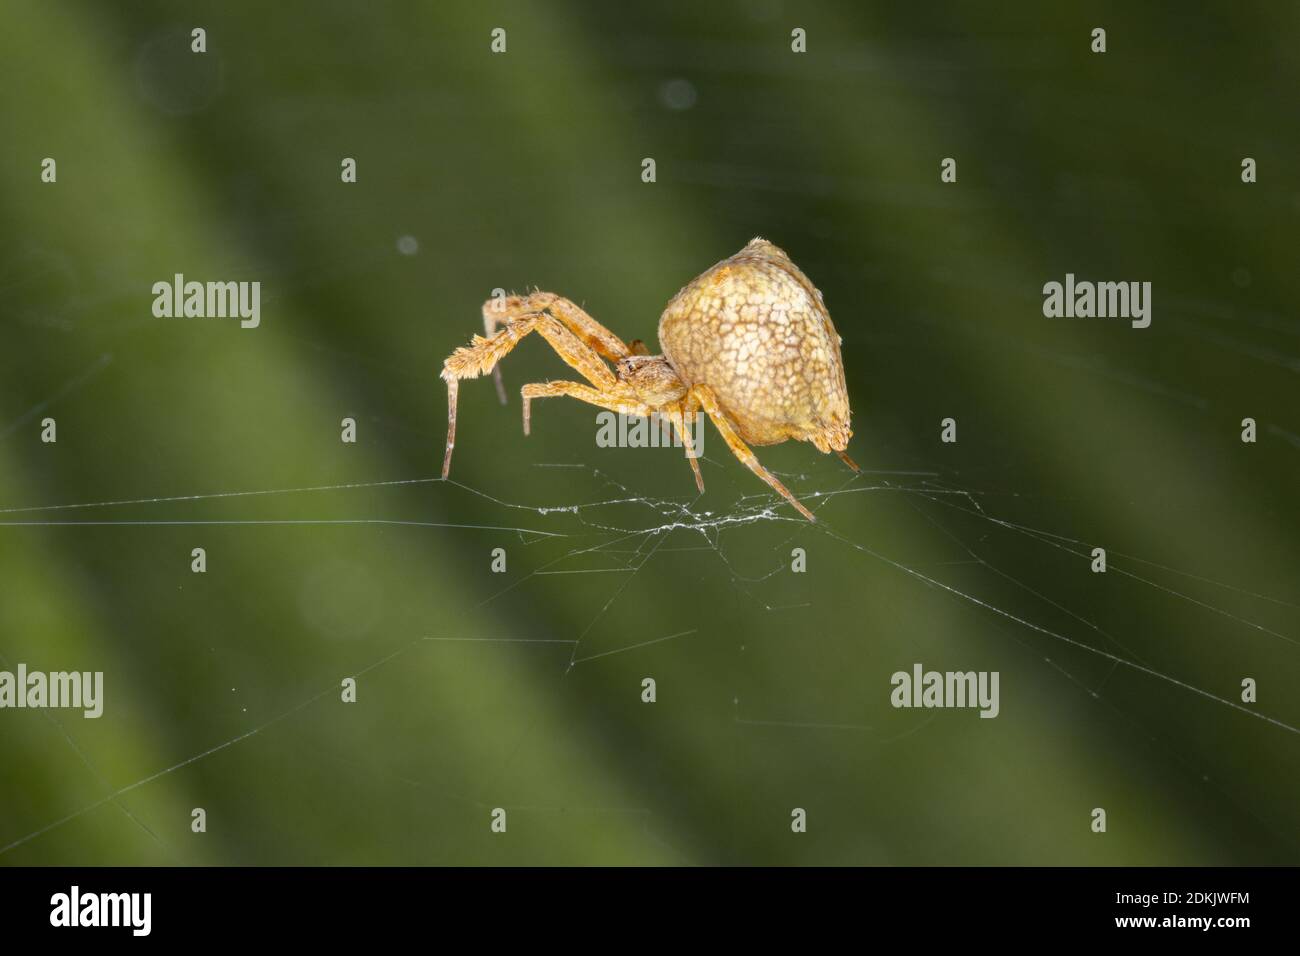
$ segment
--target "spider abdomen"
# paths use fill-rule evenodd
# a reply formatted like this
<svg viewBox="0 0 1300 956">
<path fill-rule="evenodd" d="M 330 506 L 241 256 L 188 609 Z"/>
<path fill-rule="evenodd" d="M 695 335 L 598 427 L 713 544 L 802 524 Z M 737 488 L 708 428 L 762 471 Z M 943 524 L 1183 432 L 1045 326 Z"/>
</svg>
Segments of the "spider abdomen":
<svg viewBox="0 0 1300 956">
<path fill-rule="evenodd" d="M 771 445 L 791 438 L 810 441 L 823 451 L 845 449 L 850 436 L 850 412 L 840 350 L 840 341 L 819 292 L 781 249 L 757 237 L 731 258 L 721 261 L 683 288 L 668 304 L 659 322 L 659 345 L 686 385 L 708 384 L 748 444 Z"/>
</svg>

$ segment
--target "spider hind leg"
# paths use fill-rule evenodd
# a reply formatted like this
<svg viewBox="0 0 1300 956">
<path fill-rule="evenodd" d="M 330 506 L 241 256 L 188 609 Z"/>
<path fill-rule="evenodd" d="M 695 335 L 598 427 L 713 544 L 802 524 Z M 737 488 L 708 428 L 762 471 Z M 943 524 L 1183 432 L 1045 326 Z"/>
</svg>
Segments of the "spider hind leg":
<svg viewBox="0 0 1300 956">
<path fill-rule="evenodd" d="M 801 515 L 811 522 L 816 522 L 816 518 L 810 510 L 794 497 L 781 481 L 761 464 L 753 452 L 739 436 L 727 415 L 721 407 L 713 390 L 707 385 L 699 384 L 692 387 L 690 394 L 709 416 L 735 456 L 760 478 L 792 504 Z"/>
</svg>

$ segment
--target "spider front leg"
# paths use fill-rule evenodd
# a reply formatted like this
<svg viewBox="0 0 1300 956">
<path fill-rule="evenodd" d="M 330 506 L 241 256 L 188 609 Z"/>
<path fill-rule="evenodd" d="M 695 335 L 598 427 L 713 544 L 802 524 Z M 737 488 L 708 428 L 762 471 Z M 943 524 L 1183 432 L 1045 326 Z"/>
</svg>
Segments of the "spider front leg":
<svg viewBox="0 0 1300 956">
<path fill-rule="evenodd" d="M 630 347 L 570 300 L 553 293 L 537 292 L 530 295 L 488 299 L 481 308 L 487 335 L 493 334 L 499 325 L 507 325 L 518 318 L 545 311 L 557 319 L 584 344 L 599 355 L 616 364 L 620 359 L 632 354 L 649 354 L 642 343 L 638 353 L 635 343 Z M 507 398 L 500 370 L 495 367 L 492 372 L 500 403 L 506 404 Z"/>
<path fill-rule="evenodd" d="M 523 417 L 523 431 L 526 436 L 530 434 L 531 420 L 531 401 L 536 398 L 566 396 L 624 415 L 649 417 L 653 410 L 637 400 L 632 392 L 620 383 L 614 389 L 600 390 L 581 383 L 567 381 L 525 384 L 521 390 Z"/>
<path fill-rule="evenodd" d="M 632 390 L 620 383 L 613 391 L 602 391 L 576 382 L 558 381 L 523 385 L 521 391 L 524 435 L 529 435 L 531 426 L 531 402 L 534 398 L 566 396 L 621 414 L 649 418 L 658 410 L 639 401 Z M 683 443 L 700 492 L 704 493 L 704 484 L 694 450 L 693 440 L 684 422 L 680 404 L 660 413 L 667 415 Z"/>
<path fill-rule="evenodd" d="M 598 391 L 611 391 L 619 384 L 616 375 L 604 364 L 601 357 L 552 316 L 540 312 L 519 318 L 489 337 L 475 336 L 470 345 L 456 349 L 445 361 L 441 376 L 448 385 L 448 434 L 442 474 L 444 479 L 448 476 L 455 438 L 459 379 L 477 377 L 490 371 L 530 332 L 538 331 L 566 363 L 586 377 Z"/>
<path fill-rule="evenodd" d="M 692 387 L 688 395 L 688 408 L 696 404 L 702 406 L 735 456 L 754 473 L 790 502 L 808 521 L 815 522 L 816 518 L 804 505 L 797 500 L 778 478 L 761 465 L 752 451 L 742 440 L 718 401 L 715 393 L 708 385 L 700 384 Z"/>
</svg>

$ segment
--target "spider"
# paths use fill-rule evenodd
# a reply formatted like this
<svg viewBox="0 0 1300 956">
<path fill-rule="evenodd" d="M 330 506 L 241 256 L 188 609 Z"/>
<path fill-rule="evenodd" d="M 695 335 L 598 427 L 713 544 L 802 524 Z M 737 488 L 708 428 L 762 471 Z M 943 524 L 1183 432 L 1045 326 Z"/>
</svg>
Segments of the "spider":
<svg viewBox="0 0 1300 956">
<path fill-rule="evenodd" d="M 791 438 L 810 442 L 823 454 L 833 450 L 855 472 L 860 468 L 844 453 L 852 433 L 839 338 L 819 292 L 782 249 L 757 237 L 736 254 L 720 262 L 682 288 L 662 312 L 658 332 L 663 355 L 650 355 L 642 342 L 625 343 L 571 301 L 548 291 L 488 300 L 483 309 L 486 337 L 475 335 L 470 345 L 456 349 L 445 361 L 441 375 L 448 387 L 448 431 L 442 475 L 448 477 L 455 438 L 459 380 L 493 372 L 501 402 L 506 401 L 498 364 L 530 331 L 541 334 L 561 358 L 587 380 L 525 384 L 521 389 L 524 433 L 530 432 L 530 404 L 533 399 L 563 395 L 627 415 L 648 417 L 656 412 L 668 418 L 685 447 L 700 493 L 705 487 L 685 422 L 704 409 L 736 457 L 812 522 L 816 517 L 758 460 L 749 446 L 773 445 Z"/>
</svg>

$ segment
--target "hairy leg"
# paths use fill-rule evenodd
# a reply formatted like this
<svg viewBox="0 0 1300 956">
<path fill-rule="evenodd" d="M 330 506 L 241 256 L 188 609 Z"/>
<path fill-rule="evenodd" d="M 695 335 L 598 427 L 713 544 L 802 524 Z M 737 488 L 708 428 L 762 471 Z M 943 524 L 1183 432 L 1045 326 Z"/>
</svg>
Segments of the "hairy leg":
<svg viewBox="0 0 1300 956">
<path fill-rule="evenodd" d="M 686 426 L 683 412 L 682 403 L 678 403 L 666 412 L 685 448 L 688 460 L 692 468 L 699 492 L 703 493 L 705 488 L 695 449 L 695 445 L 689 430 Z"/>
<path fill-rule="evenodd" d="M 688 390 L 687 395 L 678 403 L 683 419 L 683 423 L 688 420 L 695 421 L 697 414 L 701 408 L 700 400 L 692 390 Z M 696 478 L 697 486 L 702 493 L 704 490 L 704 483 L 697 459 L 692 456 L 691 463 Z"/>
<path fill-rule="evenodd" d="M 521 390 L 523 413 L 523 428 L 525 436 L 530 433 L 531 417 L 530 405 L 533 398 L 568 396 L 621 414 L 650 418 L 657 410 L 640 402 L 633 391 L 620 384 L 614 391 L 604 392 L 576 382 L 558 381 L 523 385 Z M 678 406 L 659 412 L 670 420 L 683 444 L 700 492 L 704 492 L 704 484 L 694 450 L 694 443 L 683 419 L 681 408 Z"/>
<path fill-rule="evenodd" d="M 446 379 L 448 395 L 448 427 L 442 475 L 444 480 L 448 477 L 455 440 L 457 413 L 458 391 L 458 380 L 454 378 Z"/>
<path fill-rule="evenodd" d="M 702 406 L 736 457 L 754 473 L 785 498 L 809 521 L 816 521 L 815 516 L 791 494 L 779 479 L 760 464 L 752 451 L 738 435 L 725 412 L 721 407 L 712 389 L 706 385 L 701 384 L 691 387 L 690 396 Z"/>
<path fill-rule="evenodd" d="M 520 318 L 489 337 L 475 336 L 470 345 L 458 348 L 445 361 L 441 376 L 448 386 L 448 435 L 442 475 L 447 478 L 454 444 L 457 407 L 458 383 L 460 379 L 477 377 L 490 371 L 529 333 L 535 331 L 542 335 L 563 360 L 589 380 L 598 391 L 611 391 L 618 385 L 618 379 L 597 354 L 552 316 L 542 313 L 534 313 Z"/>
<path fill-rule="evenodd" d="M 649 417 L 653 410 L 637 400 L 630 390 L 624 391 L 622 387 L 607 391 L 596 389 L 578 382 L 564 381 L 526 384 L 521 389 L 524 435 L 530 434 L 531 411 L 531 401 L 536 398 L 566 396 L 612 411 L 627 415 Z"/>
<path fill-rule="evenodd" d="M 490 336 L 499 325 L 507 325 L 516 319 L 533 313 L 545 311 L 557 319 L 592 350 L 615 365 L 620 359 L 637 352 L 570 300 L 552 293 L 537 292 L 526 296 L 510 296 L 503 299 L 493 297 L 484 303 L 482 311 L 486 333 Z M 500 402 L 506 404 L 506 395 L 499 368 L 492 370 Z"/>
</svg>

